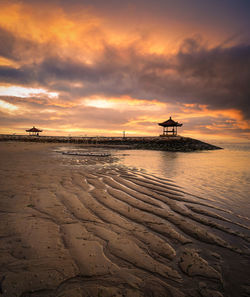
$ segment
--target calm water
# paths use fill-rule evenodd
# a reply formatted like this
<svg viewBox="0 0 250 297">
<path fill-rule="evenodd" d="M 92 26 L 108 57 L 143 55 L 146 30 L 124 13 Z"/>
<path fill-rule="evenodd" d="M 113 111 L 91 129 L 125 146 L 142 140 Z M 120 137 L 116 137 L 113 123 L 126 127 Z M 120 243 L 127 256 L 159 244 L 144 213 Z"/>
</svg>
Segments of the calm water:
<svg viewBox="0 0 250 297">
<path fill-rule="evenodd" d="M 122 164 L 127 166 L 145 170 L 147 173 L 173 180 L 187 191 L 193 194 L 215 200 L 218 205 L 223 205 L 237 214 L 250 217 L 250 144 L 227 144 L 217 143 L 224 148 L 224 150 L 195 152 L 189 153 L 140 150 L 135 150 L 119 151 L 116 153 L 121 159 Z"/>
</svg>

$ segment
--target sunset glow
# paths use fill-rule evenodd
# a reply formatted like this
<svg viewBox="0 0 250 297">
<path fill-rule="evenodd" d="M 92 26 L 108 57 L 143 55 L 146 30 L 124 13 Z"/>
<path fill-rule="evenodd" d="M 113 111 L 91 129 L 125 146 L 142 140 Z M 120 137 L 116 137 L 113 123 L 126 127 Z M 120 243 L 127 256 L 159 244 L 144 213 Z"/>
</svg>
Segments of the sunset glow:
<svg viewBox="0 0 250 297">
<path fill-rule="evenodd" d="M 14 111 L 18 109 L 18 107 L 12 104 L 6 102 L 2 100 L 0 100 L 0 109 L 6 109 L 8 111 Z"/>
<path fill-rule="evenodd" d="M 204 138 L 228 138 L 249 139 L 250 135 L 249 82 L 250 52 L 249 19 L 246 12 L 249 8 L 249 3 L 240 0 L 236 6 L 231 0 L 226 5 L 213 1 L 202 6 L 194 0 L 190 1 L 188 7 L 186 1 L 179 1 L 175 4 L 171 1 L 137 1 L 120 3 L 109 1 L 31 1 L 27 0 L 17 1 L 13 0 L 0 2 L 0 98 L 1 126 L 0 133 L 11 133 L 24 134 L 26 129 L 35 125 L 44 131 L 43 135 L 106 135 L 115 136 L 125 130 L 134 135 L 159 135 L 161 130 L 157 124 L 171 117 L 184 124 L 179 133 L 184 136 L 200 136 Z"/>
<path fill-rule="evenodd" d="M 24 98 L 27 97 L 37 96 L 46 95 L 50 98 L 54 98 L 58 97 L 58 93 L 54 92 L 49 92 L 41 88 L 28 88 L 16 86 L 2 87 L 0 85 L 0 95 L 3 96 L 12 96 Z"/>
</svg>

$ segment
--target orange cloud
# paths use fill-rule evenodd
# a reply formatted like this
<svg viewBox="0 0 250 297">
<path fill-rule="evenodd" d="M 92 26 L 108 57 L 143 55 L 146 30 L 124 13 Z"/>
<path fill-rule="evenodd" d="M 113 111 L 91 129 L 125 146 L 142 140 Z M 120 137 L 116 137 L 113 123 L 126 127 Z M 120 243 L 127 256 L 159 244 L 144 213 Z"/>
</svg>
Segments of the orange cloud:
<svg viewBox="0 0 250 297">
<path fill-rule="evenodd" d="M 24 38 L 35 40 L 42 43 L 50 41 L 55 38 L 56 41 L 67 42 L 76 42 L 81 35 L 88 33 L 101 23 L 96 18 L 88 9 L 79 11 L 78 10 L 77 21 L 74 20 L 75 14 L 64 13 L 63 9 L 55 5 L 47 3 L 38 7 L 34 4 L 30 5 L 19 2 L 15 4 L 9 4 L 7 2 L 1 6 L 0 15 L 0 25 L 6 29 L 19 35 Z"/>
<path fill-rule="evenodd" d="M 224 117 L 241 121 L 245 120 L 244 119 L 244 118 L 241 111 L 236 109 L 219 109 L 213 110 L 209 109 L 207 105 L 198 104 L 184 104 L 185 107 L 181 109 L 184 118 L 200 117 L 209 116 L 217 118 Z"/>
<path fill-rule="evenodd" d="M 117 133 L 124 128 L 133 134 L 146 135 L 159 135 L 157 123 L 166 120 L 171 114 L 174 119 L 184 123 L 182 129 L 183 133 L 214 133 L 218 135 L 225 130 L 235 133 L 236 129 L 246 132 L 250 125 L 245 119 L 247 114 L 246 96 L 249 92 L 245 83 L 248 71 L 241 72 L 243 79 L 231 69 L 231 65 L 240 70 L 246 63 L 249 51 L 247 47 L 227 49 L 221 48 L 210 49 L 212 42 L 206 47 L 200 38 L 189 39 L 183 43 L 183 47 L 178 51 L 179 45 L 189 31 L 191 24 L 178 22 L 173 18 L 159 20 L 148 10 L 145 14 L 138 10 L 136 6 L 124 3 L 125 9 L 114 15 L 114 9 L 105 9 L 107 3 L 99 4 L 101 8 L 85 5 L 79 1 L 77 5 L 53 1 L 2 1 L 0 5 L 0 37 L 7 42 L 2 44 L 0 60 L 0 77 L 3 81 L 0 87 L 0 94 L 2 102 L 2 112 L 16 115 L 15 121 L 25 123 L 36 120 L 50 131 L 82 133 L 88 128 L 89 133 L 108 134 Z M 13 118 L 5 116 L 0 125 L 13 125 Z M 235 96 L 239 100 L 233 102 Z"/>
<path fill-rule="evenodd" d="M 14 68 L 18 68 L 19 64 L 16 62 L 11 60 L 4 57 L 0 57 L 0 66 L 9 66 Z"/>
<path fill-rule="evenodd" d="M 184 122 L 193 118 L 197 118 L 210 117 L 216 119 L 223 119 L 224 123 L 214 123 L 210 125 L 204 125 L 205 128 L 214 132 L 214 134 L 221 131 L 225 132 L 225 130 L 241 129 L 244 130 L 250 129 L 250 121 L 244 118 L 242 111 L 237 109 L 221 109 L 213 110 L 209 109 L 207 105 L 185 104 L 185 107 L 181 109 L 180 117 L 181 115 Z"/>
<path fill-rule="evenodd" d="M 177 46 L 175 32 L 172 27 L 168 32 L 168 38 L 162 38 L 155 28 L 150 25 L 145 23 L 146 30 L 138 28 L 132 28 L 128 22 L 125 26 L 120 26 L 118 22 L 115 18 L 109 18 L 101 13 L 96 11 L 94 7 L 81 5 L 66 11 L 55 2 L 48 3 L 34 2 L 30 4 L 22 2 L 11 2 L 5 1 L 0 6 L 0 26 L 19 37 L 36 43 L 42 47 L 45 45 L 49 46 L 50 53 L 57 52 L 60 47 L 60 55 L 70 57 L 74 56 L 75 59 L 91 63 L 96 56 L 96 54 L 102 50 L 105 44 L 111 44 L 120 48 L 125 47 L 136 46 L 138 52 L 145 53 L 154 53 L 159 54 L 166 53 L 170 53 L 177 50 Z M 175 42 L 170 42 L 170 40 L 175 40 Z"/>
<path fill-rule="evenodd" d="M 111 108 L 119 110 L 136 110 L 140 109 L 140 111 L 144 111 L 149 110 L 147 111 L 155 112 L 161 110 L 166 107 L 166 103 L 161 102 L 156 100 L 145 100 L 133 98 L 129 96 L 122 96 L 118 98 L 113 97 L 109 98 L 94 96 L 91 97 L 83 100 L 83 105 L 87 106 L 91 106 L 99 108 Z"/>
<path fill-rule="evenodd" d="M 100 19 L 88 8 L 80 10 L 76 12 L 66 12 L 61 8 L 55 4 L 50 4 L 47 2 L 39 6 L 34 2 L 32 5 L 19 2 L 12 4 L 5 2 L 0 5 L 0 27 L 2 27 L 20 38 L 34 42 L 37 46 L 41 48 L 43 54 L 46 54 L 46 48 L 43 46 L 49 47 L 49 53 L 58 52 L 58 48 L 60 48 L 60 55 L 71 57 L 73 54 L 75 58 L 81 59 L 84 61 L 90 61 L 93 56 L 93 51 L 98 51 L 102 47 L 104 34 L 101 29 L 102 25 Z"/>
</svg>

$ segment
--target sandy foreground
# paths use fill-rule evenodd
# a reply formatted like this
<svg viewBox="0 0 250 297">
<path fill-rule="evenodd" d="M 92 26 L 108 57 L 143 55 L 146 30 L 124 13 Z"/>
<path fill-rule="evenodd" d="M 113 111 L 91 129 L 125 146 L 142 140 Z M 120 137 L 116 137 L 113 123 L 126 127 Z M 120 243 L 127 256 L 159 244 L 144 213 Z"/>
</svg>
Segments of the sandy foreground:
<svg viewBox="0 0 250 297">
<path fill-rule="evenodd" d="M 228 210 L 216 207 L 212 200 L 192 196 L 172 181 L 162 179 L 118 165 L 113 157 L 105 157 L 71 156 L 58 153 L 59 144 L 9 142 L 1 142 L 0 150 L 0 296 L 13 297 L 41 296 L 74 297 L 110 297 L 169 296 L 174 297 L 191 296 L 195 297 L 250 296 L 250 276 L 249 222 L 248 218 L 241 218 Z M 73 145 L 67 145 L 68 150 Z"/>
</svg>

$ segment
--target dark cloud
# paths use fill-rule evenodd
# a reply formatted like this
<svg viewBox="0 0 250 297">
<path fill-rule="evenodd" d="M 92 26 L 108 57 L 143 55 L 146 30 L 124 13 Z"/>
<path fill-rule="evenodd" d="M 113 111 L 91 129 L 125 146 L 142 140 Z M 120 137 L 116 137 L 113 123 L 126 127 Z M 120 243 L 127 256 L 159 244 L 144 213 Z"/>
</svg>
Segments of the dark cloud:
<svg viewBox="0 0 250 297">
<path fill-rule="evenodd" d="M 7 58 L 11 58 L 12 59 L 16 57 L 13 54 L 14 49 L 15 39 L 14 35 L 0 27 L 0 45 L 1 43 L 0 50 L 0 56 Z"/>
<path fill-rule="evenodd" d="M 27 86 L 30 84 L 35 84 L 36 82 L 35 70 L 34 67 L 26 67 L 14 68 L 10 66 L 0 66 L 0 80 L 3 84 L 4 83 L 19 85 L 23 85 Z"/>
<path fill-rule="evenodd" d="M 229 27 L 229 31 L 237 31 L 241 28 L 248 32 L 248 38 L 250 21 L 249 17 L 250 3 L 246 0 L 224 0 L 220 1 L 216 0 L 205 1 L 193 0 L 178 0 L 174 1 L 170 0 L 136 0 L 130 1 L 104 0 L 70 0 L 50 0 L 50 3 L 53 3 L 67 12 L 71 11 L 80 10 L 83 8 L 91 8 L 99 14 L 107 18 L 116 20 L 116 24 L 129 26 L 131 23 L 137 27 L 141 24 L 150 26 L 150 20 L 153 24 L 160 23 L 167 28 L 172 22 L 185 23 L 188 27 L 191 23 L 196 30 L 202 28 L 211 29 L 211 31 L 219 31 L 224 34 Z M 46 2 L 42 0 L 21 0 L 25 3 L 35 4 L 41 6 Z"/>
<path fill-rule="evenodd" d="M 190 81 L 192 82 L 188 85 L 192 87 L 186 95 L 186 98 L 190 93 L 190 99 L 201 104 L 206 104 L 213 109 L 222 109 L 235 108 L 241 110 L 248 119 L 250 118 L 249 98 L 250 94 L 250 86 L 249 82 L 250 72 L 250 45 L 241 45 L 225 48 L 220 47 L 209 49 L 202 47 L 193 40 L 186 41 L 187 46 L 187 50 L 181 50 L 177 57 L 177 71 L 185 81 Z"/>
<path fill-rule="evenodd" d="M 50 48 L 50 52 L 52 49 L 49 43 L 45 44 L 40 44 L 25 38 L 20 37 L 9 31 L 1 27 L 0 28 L 0 56 L 11 60 L 17 62 L 23 62 L 30 63 L 35 61 L 39 59 L 45 52 L 45 50 Z"/>
<path fill-rule="evenodd" d="M 217 128 L 233 133 L 244 131 L 248 134 L 247 122 L 239 123 L 241 116 L 239 112 L 224 111 L 233 109 L 240 110 L 246 120 L 250 120 L 250 82 L 250 36 L 248 28 L 250 24 L 249 11 L 250 3 L 244 0 L 212 1 L 203 2 L 196 0 L 185 1 L 155 0 L 136 0 L 132 2 L 109 0 L 105 1 L 97 0 L 52 0 L 48 2 L 40 0 L 2 0 L 1 5 L 3 14 L 14 9 L 14 13 L 1 19 L 0 34 L 0 85 L 40 88 L 59 94 L 58 99 L 45 91 L 30 97 L 23 98 L 0 95 L 0 99 L 20 108 L 13 111 L 2 104 L 1 125 L 13 127 L 18 123 L 30 126 L 30 120 L 42 127 L 66 127 L 115 130 L 119 127 L 130 127 L 130 122 L 137 130 L 147 131 L 146 127 L 152 130 L 155 124 L 153 119 L 164 116 L 165 112 L 183 116 L 184 128 L 190 131 L 198 130 L 207 134 L 216 133 Z M 137 99 L 162 101 L 168 104 L 153 110 L 143 108 L 144 103 L 124 108 L 125 104 L 120 101 Z M 84 98 L 86 103 L 99 98 L 118 98 L 113 109 L 84 106 Z M 163 54 L 149 53 L 159 49 Z M 202 39 L 198 34 L 206 38 L 206 44 Z M 186 119 L 190 111 L 192 118 Z M 180 39 L 184 40 L 179 49 Z M 166 55 L 161 46 L 166 47 Z M 208 106 L 206 115 L 204 105 Z M 184 36 L 193 36 L 189 40 Z M 15 12 L 20 16 L 15 19 Z M 199 116 L 194 118 L 196 112 Z M 220 110 L 224 112 L 212 112 Z"/>
<path fill-rule="evenodd" d="M 118 97 L 126 95 L 136 98 L 149 100 L 156 99 L 160 101 L 178 104 L 194 103 L 207 105 L 211 109 L 237 109 L 242 111 L 246 119 L 250 119 L 250 107 L 249 103 L 250 93 L 250 45 L 237 45 L 229 47 L 221 47 L 208 48 L 198 39 L 189 39 L 184 41 L 179 51 L 176 55 L 169 56 L 157 54 L 150 54 L 142 52 L 139 46 L 135 43 L 126 47 L 116 47 L 104 43 L 103 48 L 91 63 L 84 63 L 73 58 L 65 58 L 58 54 L 48 55 L 48 51 L 44 51 L 44 57 L 40 62 L 24 63 L 18 69 L 7 66 L 0 66 L 0 78 L 2 82 L 28 86 L 37 86 L 44 87 L 50 90 L 60 92 L 60 100 L 71 101 L 78 100 L 79 98 L 96 95 L 101 95 L 107 97 Z M 1 51 L 1 55 L 12 59 L 14 43 L 18 45 L 15 50 L 23 51 L 23 46 L 18 46 L 24 40 L 16 39 L 7 32 L 2 30 L 0 36 L 6 42 Z M 36 45 L 30 44 L 29 49 L 31 56 L 37 56 Z"/>
</svg>

